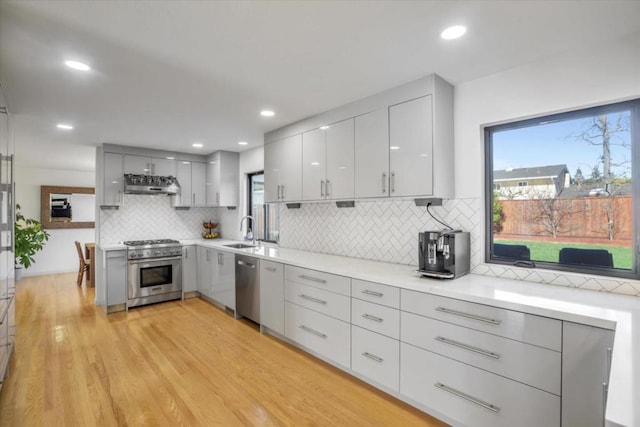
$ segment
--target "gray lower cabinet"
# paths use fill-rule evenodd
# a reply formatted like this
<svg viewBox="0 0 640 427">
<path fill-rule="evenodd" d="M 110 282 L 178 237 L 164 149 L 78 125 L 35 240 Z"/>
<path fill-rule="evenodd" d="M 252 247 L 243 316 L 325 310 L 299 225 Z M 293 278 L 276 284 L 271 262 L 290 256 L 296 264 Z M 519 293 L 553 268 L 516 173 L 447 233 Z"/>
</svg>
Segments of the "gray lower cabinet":
<svg viewBox="0 0 640 427">
<path fill-rule="evenodd" d="M 236 306 L 235 295 L 235 255 L 229 252 L 210 249 L 210 257 L 212 288 L 211 298 L 216 302 L 235 311 Z"/>
<path fill-rule="evenodd" d="M 613 331 L 564 321 L 563 325 L 562 378 L 563 387 L 562 412 L 562 427 L 588 427 L 602 426 L 604 422 L 605 409 L 614 337 Z"/>
<path fill-rule="evenodd" d="M 212 281 L 211 258 L 211 249 L 199 246 L 197 248 L 197 285 L 196 289 L 203 297 L 212 298 Z"/>
<path fill-rule="evenodd" d="M 127 261 L 126 250 L 118 250 L 116 251 L 108 251 L 104 252 L 105 260 L 105 273 L 106 295 L 106 301 L 105 306 L 108 313 L 114 311 L 121 311 L 124 307 L 127 301 Z"/>
<path fill-rule="evenodd" d="M 260 260 L 260 324 L 280 334 L 284 334 L 284 269 L 283 264 L 264 260 Z"/>
<path fill-rule="evenodd" d="M 183 246 L 182 273 L 182 283 L 183 295 L 197 291 L 197 251 L 196 246 L 193 245 Z"/>
</svg>

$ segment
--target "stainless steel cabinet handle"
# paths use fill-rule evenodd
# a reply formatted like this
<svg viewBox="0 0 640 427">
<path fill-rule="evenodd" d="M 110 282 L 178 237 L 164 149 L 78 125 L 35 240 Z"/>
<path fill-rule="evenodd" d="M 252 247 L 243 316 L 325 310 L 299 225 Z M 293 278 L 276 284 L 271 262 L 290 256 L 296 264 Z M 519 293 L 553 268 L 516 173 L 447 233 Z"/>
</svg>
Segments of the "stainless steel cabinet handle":
<svg viewBox="0 0 640 427">
<path fill-rule="evenodd" d="M 210 262 L 210 251 L 211 250 L 207 249 L 206 254 L 206 261 L 209 262 Z"/>
<path fill-rule="evenodd" d="M 286 189 L 285 184 L 282 184 L 282 199 L 285 200 L 286 198 L 285 187 Z"/>
<path fill-rule="evenodd" d="M 494 325 L 501 325 L 502 321 L 472 314 L 450 309 L 442 307 L 438 307 L 434 310 L 445 313 L 470 319 Z"/>
<path fill-rule="evenodd" d="M 220 253 L 218 253 L 218 263 L 219 265 L 223 265 L 224 263 L 224 254 Z M 241 262 L 240 260 L 239 263 Z"/>
<path fill-rule="evenodd" d="M 605 415 L 606 411 L 606 406 L 608 395 L 608 383 L 604 382 L 602 385 L 602 426 L 606 425 L 606 419 Z"/>
<path fill-rule="evenodd" d="M 274 267 L 265 267 L 265 269 L 271 272 L 275 272 L 276 270 L 276 268 Z"/>
<path fill-rule="evenodd" d="M 375 361 L 379 363 L 382 363 L 384 359 L 367 352 L 363 352 L 362 355 Z"/>
<path fill-rule="evenodd" d="M 382 175 L 382 192 L 383 194 L 386 193 L 386 173 L 383 172 Z"/>
<path fill-rule="evenodd" d="M 141 264 L 154 263 L 164 261 L 182 260 L 182 256 L 174 256 L 172 257 L 155 258 L 151 259 L 133 260 L 128 260 L 129 265 L 130 264 Z"/>
<path fill-rule="evenodd" d="M 220 194 L 218 191 L 216 194 L 216 204 L 220 204 Z"/>
<path fill-rule="evenodd" d="M 327 196 L 327 198 L 330 194 L 329 190 L 330 186 L 330 181 L 327 179 L 325 183 L 325 196 Z"/>
<path fill-rule="evenodd" d="M 395 172 L 391 172 L 390 177 L 390 192 L 393 193 L 395 192 Z"/>
<path fill-rule="evenodd" d="M 321 180 L 320 188 L 321 190 L 321 197 L 324 197 L 325 195 L 325 189 L 324 191 L 325 181 L 323 180 Z"/>
<path fill-rule="evenodd" d="M 440 336 L 433 338 L 437 341 L 453 346 L 467 350 L 473 352 L 489 357 L 496 359 L 500 359 L 501 355 L 497 353 L 485 350 L 456 341 Z"/>
<path fill-rule="evenodd" d="M 196 201 L 196 196 L 194 192 L 192 195 L 192 205 L 195 205 L 196 204 L 195 199 Z"/>
<path fill-rule="evenodd" d="M 606 353 L 606 379 L 608 383 L 611 368 L 612 356 L 612 348 L 607 348 Z"/>
<path fill-rule="evenodd" d="M 303 299 L 305 299 L 319 304 L 326 305 L 327 303 L 327 301 L 322 300 L 303 294 L 299 294 L 298 296 Z"/>
<path fill-rule="evenodd" d="M 188 248 L 185 248 L 184 253 L 184 259 L 188 259 L 188 255 L 189 251 Z"/>
<path fill-rule="evenodd" d="M 281 199 L 282 197 L 282 186 L 280 183 L 277 187 L 277 199 Z"/>
<path fill-rule="evenodd" d="M 368 290 L 363 290 L 362 293 L 365 294 L 378 297 L 382 297 L 383 295 L 384 294 L 379 292 Z"/>
<path fill-rule="evenodd" d="M 246 266 L 250 268 L 255 268 L 255 264 L 247 263 L 243 261 L 239 260 L 238 259 L 237 264 L 242 266 Z"/>
<path fill-rule="evenodd" d="M 364 318 L 378 322 L 383 322 L 383 319 L 375 316 L 370 315 L 365 313 L 361 316 Z"/>
<path fill-rule="evenodd" d="M 320 283 L 326 284 L 327 282 L 326 280 L 313 277 L 305 275 L 299 275 L 298 277 L 302 279 L 308 280 Z"/>
<path fill-rule="evenodd" d="M 299 328 L 305 331 L 322 338 L 325 339 L 327 338 L 327 335 L 317 331 L 304 325 L 300 325 Z"/>
<path fill-rule="evenodd" d="M 487 409 L 492 411 L 496 413 L 499 413 L 501 409 L 493 404 L 488 403 L 455 389 L 448 386 L 444 384 L 438 382 L 433 385 L 440 389 L 456 396 L 464 399 L 470 402 Z"/>
</svg>

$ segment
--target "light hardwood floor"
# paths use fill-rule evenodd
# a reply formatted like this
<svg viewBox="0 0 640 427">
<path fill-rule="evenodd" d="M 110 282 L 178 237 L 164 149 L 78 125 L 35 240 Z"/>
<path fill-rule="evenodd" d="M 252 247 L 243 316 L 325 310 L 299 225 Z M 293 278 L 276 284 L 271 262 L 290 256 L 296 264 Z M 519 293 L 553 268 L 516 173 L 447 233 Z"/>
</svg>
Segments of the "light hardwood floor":
<svg viewBox="0 0 640 427">
<path fill-rule="evenodd" d="M 0 394 L 0 426 L 262 426 L 285 425 L 350 426 L 440 426 L 444 424 L 297 349 L 270 336 L 259 334 L 255 326 L 236 319 L 200 299 L 163 303 L 105 316 L 101 308 L 94 306 L 94 289 L 76 286 L 74 273 L 23 278 L 17 285 L 16 299 L 17 339 L 8 377 Z"/>
</svg>

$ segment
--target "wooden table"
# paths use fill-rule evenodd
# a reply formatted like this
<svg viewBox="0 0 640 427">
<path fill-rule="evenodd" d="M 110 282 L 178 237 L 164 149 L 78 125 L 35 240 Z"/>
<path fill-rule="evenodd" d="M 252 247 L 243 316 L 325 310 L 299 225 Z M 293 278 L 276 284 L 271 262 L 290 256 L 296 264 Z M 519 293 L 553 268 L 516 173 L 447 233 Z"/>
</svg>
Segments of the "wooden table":
<svg viewBox="0 0 640 427">
<path fill-rule="evenodd" d="M 88 287 L 95 287 L 95 243 L 85 243 L 85 258 L 90 261 L 90 266 L 86 273 L 86 283 Z"/>
</svg>

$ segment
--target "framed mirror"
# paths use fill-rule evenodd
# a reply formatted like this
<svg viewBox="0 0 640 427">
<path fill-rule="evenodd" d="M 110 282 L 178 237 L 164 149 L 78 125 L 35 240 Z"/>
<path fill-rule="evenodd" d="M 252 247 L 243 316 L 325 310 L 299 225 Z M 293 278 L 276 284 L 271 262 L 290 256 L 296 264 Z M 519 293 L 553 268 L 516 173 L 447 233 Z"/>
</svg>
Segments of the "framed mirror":
<svg viewBox="0 0 640 427">
<path fill-rule="evenodd" d="M 41 210 L 40 221 L 45 229 L 95 228 L 95 189 L 91 187 L 42 186 L 41 187 Z"/>
</svg>

